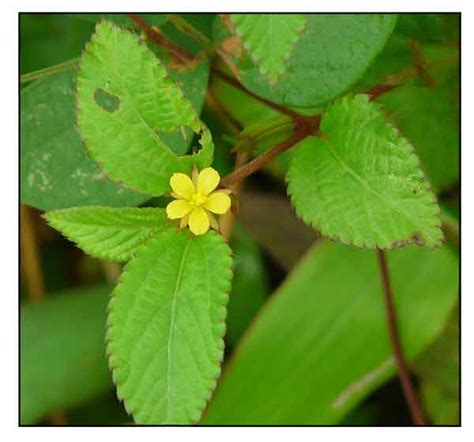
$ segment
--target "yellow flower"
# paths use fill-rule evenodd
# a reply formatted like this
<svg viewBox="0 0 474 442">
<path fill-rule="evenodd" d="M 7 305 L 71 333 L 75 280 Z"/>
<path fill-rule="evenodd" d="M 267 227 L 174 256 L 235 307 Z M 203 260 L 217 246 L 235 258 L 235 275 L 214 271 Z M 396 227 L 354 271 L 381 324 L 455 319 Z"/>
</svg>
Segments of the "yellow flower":
<svg viewBox="0 0 474 442">
<path fill-rule="evenodd" d="M 201 235 L 206 233 L 211 227 L 217 230 L 218 226 L 216 219 L 212 213 L 221 215 L 227 212 L 231 205 L 231 200 L 228 195 L 229 191 L 225 190 L 214 191 L 217 187 L 220 181 L 220 177 L 218 173 L 215 169 L 208 167 L 198 173 L 196 169 L 193 171 L 192 178 L 182 173 L 174 173 L 170 180 L 170 185 L 173 191 L 171 195 L 177 199 L 168 204 L 166 211 L 168 218 L 173 219 L 181 219 L 180 226 L 182 229 L 188 225 L 192 233 L 196 235 Z"/>
</svg>

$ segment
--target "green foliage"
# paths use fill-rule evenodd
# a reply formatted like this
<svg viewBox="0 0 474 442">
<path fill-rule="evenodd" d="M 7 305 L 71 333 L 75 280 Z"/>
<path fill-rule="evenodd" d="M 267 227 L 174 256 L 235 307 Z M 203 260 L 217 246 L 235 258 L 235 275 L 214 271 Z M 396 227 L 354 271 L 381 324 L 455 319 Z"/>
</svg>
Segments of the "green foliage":
<svg viewBox="0 0 474 442">
<path fill-rule="evenodd" d="M 421 380 L 421 391 L 425 407 L 435 425 L 458 425 L 460 417 L 459 404 L 459 389 L 460 385 L 459 372 L 460 368 L 459 341 L 459 312 L 456 308 L 442 333 L 423 353 L 416 361 L 415 369 Z"/>
<path fill-rule="evenodd" d="M 240 224 L 235 226 L 230 245 L 234 254 L 234 275 L 228 307 L 226 342 L 232 346 L 236 345 L 249 325 L 251 321 L 257 312 L 264 303 L 270 292 L 264 266 L 262 255 L 258 247 L 246 231 L 240 227 Z"/>
<path fill-rule="evenodd" d="M 430 88 L 426 86 L 406 85 L 380 97 L 380 101 L 404 136 L 412 142 L 429 177 L 436 189 L 444 189 L 456 183 L 459 179 L 459 161 L 460 157 L 459 142 L 459 109 L 455 102 L 456 91 L 452 95 L 450 90 L 445 87 Z"/>
<path fill-rule="evenodd" d="M 26 425 L 36 423 L 50 413 L 82 404 L 112 388 L 112 379 L 107 367 L 103 334 L 107 299 L 111 288 L 106 286 L 99 286 L 84 290 L 71 290 L 63 292 L 37 305 L 30 304 L 21 307 L 20 351 L 21 364 L 20 371 L 20 423 Z"/>
<path fill-rule="evenodd" d="M 201 169 L 212 162 L 213 147 L 210 133 L 201 122 L 191 104 L 169 77 L 165 68 L 135 35 L 104 21 L 98 24 L 95 33 L 82 58 L 78 81 L 78 124 L 85 143 L 106 174 L 116 180 L 122 181 L 129 187 L 158 196 L 168 190 L 170 176 L 176 172 L 189 173 L 195 164 Z M 178 157 L 165 140 L 168 135 L 187 129 L 200 135 L 201 149 L 195 155 Z M 98 92 L 116 102 L 116 108 L 110 108 L 98 99 Z"/>
<path fill-rule="evenodd" d="M 162 234 L 148 243 L 126 267 L 110 303 L 107 334 L 109 362 L 119 396 L 138 424 L 190 424 L 198 420 L 213 389 L 220 371 L 220 362 L 223 358 L 226 306 L 230 289 L 231 263 L 230 249 L 223 242 L 221 237 L 212 233 L 195 237 L 184 231 L 170 231 Z"/>
<path fill-rule="evenodd" d="M 333 99 L 343 93 L 360 78 L 375 57 L 382 49 L 393 29 L 396 19 L 395 15 L 367 14 L 346 14 L 340 15 L 312 14 L 307 16 L 307 22 L 304 33 L 295 45 L 286 63 L 286 72 L 279 77 L 275 85 L 270 85 L 266 78 L 262 76 L 259 68 L 243 53 L 240 45 L 225 43 L 234 38 L 231 30 L 221 23 L 216 30 L 216 40 L 224 43 L 223 48 L 229 47 L 230 55 L 239 72 L 239 76 L 245 86 L 259 95 L 286 106 L 304 108 L 316 107 Z M 286 33 L 280 33 L 278 39 L 286 39 Z"/>
<path fill-rule="evenodd" d="M 100 259 L 115 261 L 127 261 L 134 256 L 137 248 L 164 230 L 171 228 L 171 224 L 167 217 L 164 209 L 158 208 L 111 208 L 94 206 L 92 207 L 75 208 L 49 212 L 45 216 L 50 225 L 74 242 L 87 253 Z"/>
<path fill-rule="evenodd" d="M 224 425 L 253 424 L 335 424 L 369 393 L 396 373 L 396 369 L 390 346 L 384 312 L 382 288 L 375 254 L 328 243 L 313 248 L 264 307 L 223 375 L 203 423 Z M 454 254 L 446 248 L 431 250 L 415 247 L 387 252 L 403 348 L 409 361 L 413 361 L 441 330 L 457 299 L 457 260 Z"/>
<path fill-rule="evenodd" d="M 442 235 L 440 228 L 439 209 L 410 144 L 398 135 L 397 130 L 388 124 L 378 106 L 369 102 L 367 96 L 360 95 L 353 97 L 347 97 L 334 103 L 324 114 L 321 125 L 322 136 L 306 138 L 296 149 L 288 174 L 288 191 L 298 214 L 308 223 L 312 225 L 324 235 L 359 247 L 376 248 L 390 248 L 413 242 L 432 246 L 439 245 Z"/>
<path fill-rule="evenodd" d="M 92 33 L 94 29 L 93 24 L 77 20 L 75 18 L 56 14 L 35 14 L 21 13 L 19 17 L 19 21 L 21 36 L 19 40 L 20 48 L 19 54 L 20 58 L 20 70 L 21 74 L 48 67 L 80 56 L 82 49 Z"/>
<path fill-rule="evenodd" d="M 288 58 L 294 46 L 300 37 L 306 22 L 306 16 L 299 14 L 233 14 L 231 17 L 236 29 L 237 35 L 243 40 L 243 44 L 245 48 L 249 53 L 263 76 L 267 77 L 270 83 L 274 84 L 280 75 L 284 73 L 285 69 L 285 62 Z"/>
<path fill-rule="evenodd" d="M 20 168 L 21 184 L 21 201 L 41 209 L 50 210 L 92 204 L 114 206 L 137 205 L 149 198 L 147 195 L 136 193 L 108 180 L 99 170 L 95 161 L 88 157 L 75 126 L 74 99 L 74 73 L 62 73 L 30 84 L 21 91 L 21 161 Z"/>
<path fill-rule="evenodd" d="M 366 403 L 360 402 L 397 372 L 389 341 L 376 253 L 321 242 L 321 236 L 366 249 L 403 247 L 412 243 L 439 247 L 442 237 L 437 199 L 423 172 L 433 184 L 443 210 L 443 228 L 450 246 L 431 250 L 412 247 L 387 252 L 403 349 L 418 379 L 424 410 L 432 423 L 458 422 L 458 325 L 445 327 L 456 301 L 459 231 L 455 214 L 459 181 L 458 16 L 402 15 L 395 28 L 396 16 L 388 14 L 221 14 L 140 14 L 155 34 L 121 14 L 80 14 L 70 17 L 22 16 L 22 72 L 49 66 L 22 77 L 21 106 L 21 202 L 46 210 L 45 220 L 89 254 L 100 259 L 127 263 L 109 304 L 106 337 L 109 366 L 120 399 L 137 424 L 190 424 L 198 422 L 216 385 L 224 356 L 232 359 L 202 422 L 206 424 L 374 424 L 385 410 L 374 394 Z M 109 419 L 107 409 L 91 418 L 80 407 L 108 407 L 118 402 L 99 396 L 111 388 L 111 379 L 105 367 L 103 311 L 107 289 L 99 288 L 81 296 L 60 296 L 39 306 L 22 307 L 22 423 L 35 423 L 55 410 L 79 407 L 77 419 L 95 423 Z M 232 211 L 238 218 L 232 233 L 233 214 L 221 222 L 222 236 L 214 231 L 197 237 L 165 215 L 171 176 L 179 171 L 197 179 L 196 170 L 212 165 L 224 176 L 253 156 L 261 157 L 244 167 L 260 173 L 248 180 L 243 194 L 233 174 L 220 183 L 233 189 Z M 104 271 L 93 259 L 75 254 L 72 272 L 57 263 L 72 246 L 64 241 L 47 241 L 57 257 L 46 280 L 89 281 L 90 274 L 79 269 L 90 265 L 97 279 Z M 173 198 L 195 186 L 181 176 L 175 183 Z M 31 265 L 22 258 L 27 290 L 31 282 Z M 273 287 L 284 281 L 268 303 L 269 280 Z M 37 231 L 40 244 L 51 233 L 43 227 Z M 204 195 L 193 193 L 191 204 L 200 205 Z M 22 254 L 30 252 L 27 240 L 22 242 Z M 121 266 L 104 267 L 108 276 Z M 232 254 L 236 265 L 232 289 Z M 285 175 L 290 199 L 284 196 Z M 230 237 L 232 253 L 222 237 Z M 314 242 L 305 259 L 297 263 Z"/>
<path fill-rule="evenodd" d="M 122 14 L 70 14 L 74 17 L 78 19 L 84 20 L 89 22 L 96 23 L 101 20 L 106 20 L 114 23 L 121 26 L 128 27 L 132 27 L 134 23 L 126 14 Z M 166 14 L 140 14 L 140 17 L 146 20 L 150 25 L 155 26 L 160 26 L 167 21 Z"/>
</svg>

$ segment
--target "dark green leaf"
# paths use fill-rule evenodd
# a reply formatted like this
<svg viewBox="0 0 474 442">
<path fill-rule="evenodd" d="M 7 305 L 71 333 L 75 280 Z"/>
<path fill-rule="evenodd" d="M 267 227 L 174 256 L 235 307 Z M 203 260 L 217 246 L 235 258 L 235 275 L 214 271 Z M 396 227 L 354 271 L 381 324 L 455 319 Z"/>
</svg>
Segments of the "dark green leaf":
<svg viewBox="0 0 474 442">
<path fill-rule="evenodd" d="M 111 287 L 99 286 L 94 288 L 66 291 L 37 305 L 26 305 L 21 307 L 20 360 L 20 397 L 21 413 L 20 420 L 22 424 L 34 424 L 50 413 L 66 408 L 80 405 L 112 388 L 112 380 L 106 364 L 104 336 L 106 304 Z"/>
<path fill-rule="evenodd" d="M 21 93 L 21 162 L 20 166 L 21 186 L 21 198 L 22 202 L 44 210 L 60 209 L 76 206 L 93 205 L 122 206 L 137 205 L 149 198 L 147 195 L 136 193 L 108 180 L 93 160 L 89 158 L 76 129 L 76 119 L 74 111 L 74 72 L 55 75 L 33 83 L 24 88 Z"/>
<path fill-rule="evenodd" d="M 375 253 L 327 243 L 312 249 L 260 312 L 258 318 L 238 348 L 232 361 L 225 370 L 203 423 L 218 425 L 268 425 L 336 424 L 365 397 L 397 372 L 388 335 L 379 270 Z M 413 361 L 441 330 L 457 300 L 457 258 L 448 248 L 432 250 L 412 246 L 387 253 L 403 348 L 409 361 Z"/>
</svg>

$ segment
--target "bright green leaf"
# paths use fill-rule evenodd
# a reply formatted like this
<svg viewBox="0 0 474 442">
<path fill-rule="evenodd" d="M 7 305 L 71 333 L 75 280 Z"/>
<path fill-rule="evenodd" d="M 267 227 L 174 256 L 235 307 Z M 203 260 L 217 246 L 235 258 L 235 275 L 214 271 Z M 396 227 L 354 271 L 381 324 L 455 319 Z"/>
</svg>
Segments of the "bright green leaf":
<svg viewBox="0 0 474 442">
<path fill-rule="evenodd" d="M 236 28 L 236 32 L 243 41 L 244 47 L 250 54 L 255 63 L 259 68 L 261 73 L 268 79 L 270 83 L 274 84 L 279 76 L 285 71 L 285 63 L 289 56 L 294 46 L 300 37 L 306 22 L 306 17 L 301 14 L 233 14 L 231 18 Z"/>
<path fill-rule="evenodd" d="M 226 368 L 202 424 L 217 425 L 239 424 L 269 425 L 336 424 L 364 398 L 397 372 L 388 335 L 381 282 L 376 254 L 372 252 L 326 243 L 312 249 L 260 312 L 258 317 L 236 351 L 233 361 Z M 456 255 L 446 248 L 432 250 L 413 246 L 388 252 L 388 261 L 402 343 L 408 361 L 412 362 L 442 329 L 457 299 L 457 280 L 458 264 Z"/>
<path fill-rule="evenodd" d="M 87 152 L 82 143 L 76 128 L 76 119 L 74 111 L 74 74 L 69 72 L 56 75 L 30 84 L 21 91 L 21 142 L 20 146 L 21 156 L 20 168 L 21 184 L 21 201 L 38 208 L 48 210 L 95 204 L 113 206 L 138 205 L 150 197 L 131 191 L 107 179 L 92 159 L 87 156 Z"/>
<path fill-rule="evenodd" d="M 231 274 L 231 253 L 221 236 L 211 232 L 202 236 L 191 236 L 187 230 L 164 232 L 139 250 L 135 259 L 128 263 L 110 302 L 107 333 L 109 361 L 119 396 L 138 424 L 190 424 L 198 420 L 215 385 L 223 355 L 226 310 Z"/>
<path fill-rule="evenodd" d="M 275 85 L 271 85 L 261 73 L 259 67 L 254 64 L 240 45 L 235 44 L 233 31 L 220 21 L 215 26 L 216 41 L 221 42 L 239 73 L 239 77 L 245 86 L 255 93 L 268 99 L 290 107 L 309 108 L 319 106 L 339 96 L 360 79 L 375 57 L 383 48 L 392 31 L 396 21 L 396 16 L 387 14 L 339 14 L 335 15 L 321 14 L 310 14 L 307 18 L 307 23 L 301 38 L 297 41 L 286 62 L 285 72 L 279 76 Z"/>
<path fill-rule="evenodd" d="M 104 21 L 97 24 L 96 31 L 83 56 L 78 81 L 78 121 L 81 134 L 87 146 L 106 174 L 116 180 L 122 181 L 128 186 L 157 196 L 169 190 L 169 180 L 172 174 L 179 171 L 189 173 L 195 164 L 200 169 L 212 163 L 213 146 L 210 133 L 201 122 L 191 104 L 184 96 L 182 92 L 169 77 L 165 68 L 147 47 L 133 34 Z M 195 155 L 178 157 L 171 144 L 167 144 L 166 137 L 189 128 L 200 137 L 201 149 Z"/>
<path fill-rule="evenodd" d="M 101 259 L 115 261 L 127 261 L 133 257 L 137 248 L 161 232 L 172 227 L 163 208 L 110 208 L 93 206 L 89 207 L 75 208 L 49 212 L 45 216 L 50 225 L 76 244 L 88 254 Z"/>
<path fill-rule="evenodd" d="M 23 425 L 34 424 L 51 413 L 59 410 L 81 405 L 112 388 L 112 379 L 106 363 L 104 337 L 106 305 L 111 288 L 106 286 L 100 286 L 89 289 L 71 290 L 50 297 L 40 304 L 29 304 L 21 308 L 20 350 L 20 420 Z"/>
<path fill-rule="evenodd" d="M 321 126 L 322 135 L 305 138 L 296 149 L 288 174 L 288 191 L 299 216 L 326 236 L 360 247 L 378 248 L 390 248 L 414 242 L 434 246 L 439 245 L 442 238 L 438 206 L 435 197 L 422 173 L 412 147 L 386 120 L 378 105 L 369 101 L 367 96 L 359 95 L 354 97 L 346 97 L 334 103 L 323 116 Z"/>
</svg>

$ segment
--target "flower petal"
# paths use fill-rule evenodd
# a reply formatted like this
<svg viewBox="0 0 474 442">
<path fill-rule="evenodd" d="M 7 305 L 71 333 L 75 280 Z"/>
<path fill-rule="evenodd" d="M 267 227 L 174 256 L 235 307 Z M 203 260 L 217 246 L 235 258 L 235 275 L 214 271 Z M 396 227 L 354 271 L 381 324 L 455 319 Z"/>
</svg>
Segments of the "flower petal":
<svg viewBox="0 0 474 442">
<path fill-rule="evenodd" d="M 174 173 L 170 180 L 170 185 L 174 193 L 187 200 L 190 200 L 195 192 L 196 192 L 195 187 L 190 177 L 182 173 Z"/>
<path fill-rule="evenodd" d="M 182 199 L 179 200 L 175 200 L 169 203 L 166 208 L 166 212 L 169 219 L 175 219 L 182 218 L 188 214 L 194 207 L 188 202 Z"/>
<path fill-rule="evenodd" d="M 224 192 L 218 191 L 212 193 L 208 198 L 204 206 L 208 210 L 214 213 L 219 214 L 223 214 L 227 212 L 230 208 L 231 204 L 231 200 L 229 196 Z"/>
<path fill-rule="evenodd" d="M 192 233 L 196 235 L 201 235 L 206 233 L 209 229 L 210 222 L 207 214 L 205 210 L 201 207 L 197 207 L 190 213 L 188 223 L 189 227 Z"/>
<path fill-rule="evenodd" d="M 197 184 L 197 191 L 204 195 L 207 195 L 213 191 L 218 185 L 220 181 L 220 177 L 218 173 L 215 169 L 209 167 L 202 170 L 199 174 Z"/>
</svg>

